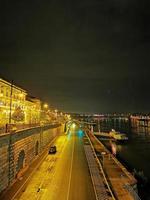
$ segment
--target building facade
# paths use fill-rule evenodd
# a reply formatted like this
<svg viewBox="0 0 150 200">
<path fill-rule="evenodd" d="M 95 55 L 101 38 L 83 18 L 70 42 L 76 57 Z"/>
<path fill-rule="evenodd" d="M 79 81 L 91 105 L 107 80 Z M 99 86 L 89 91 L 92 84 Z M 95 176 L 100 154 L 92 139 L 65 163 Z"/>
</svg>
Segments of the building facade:
<svg viewBox="0 0 150 200">
<path fill-rule="evenodd" d="M 2 79 L 0 79 L 0 128 L 4 127 L 7 124 L 35 124 L 40 123 L 41 111 L 41 102 L 39 99 L 27 95 L 27 91 L 15 85 L 14 84 Z"/>
<path fill-rule="evenodd" d="M 26 102 L 26 107 L 25 111 L 26 115 L 25 120 L 27 124 L 36 124 L 40 123 L 41 117 L 41 101 L 38 99 L 34 97 L 28 96 L 27 95 Z"/>
<path fill-rule="evenodd" d="M 24 117 L 23 116 L 25 108 L 25 104 L 27 92 L 21 88 L 16 86 L 12 83 L 10 83 L 0 78 L 0 127 L 6 124 L 10 124 L 15 122 L 16 121 L 14 117 L 13 119 L 13 113 L 19 108 L 22 114 L 22 118 L 23 117 L 21 121 L 24 121 Z M 19 122 L 19 117 L 18 120 Z"/>
</svg>

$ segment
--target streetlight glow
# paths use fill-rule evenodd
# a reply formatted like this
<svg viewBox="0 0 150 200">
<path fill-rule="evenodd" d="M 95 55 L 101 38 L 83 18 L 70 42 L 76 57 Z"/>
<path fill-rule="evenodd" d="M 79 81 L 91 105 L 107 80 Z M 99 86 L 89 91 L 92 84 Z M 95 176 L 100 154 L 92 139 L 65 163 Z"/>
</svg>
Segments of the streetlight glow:
<svg viewBox="0 0 150 200">
<path fill-rule="evenodd" d="M 72 127 L 75 128 L 76 126 L 75 122 L 74 124 L 73 122 Z"/>
<path fill-rule="evenodd" d="M 42 106 L 46 109 L 48 108 L 48 104 L 46 103 Z"/>
</svg>

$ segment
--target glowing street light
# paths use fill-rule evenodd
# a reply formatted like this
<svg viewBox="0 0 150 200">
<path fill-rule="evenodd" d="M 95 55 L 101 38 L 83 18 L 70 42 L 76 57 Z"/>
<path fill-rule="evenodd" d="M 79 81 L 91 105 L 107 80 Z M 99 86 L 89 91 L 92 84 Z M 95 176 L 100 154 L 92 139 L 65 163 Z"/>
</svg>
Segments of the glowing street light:
<svg viewBox="0 0 150 200">
<path fill-rule="evenodd" d="M 76 125 L 74 122 L 72 125 L 73 129 L 77 126 Z"/>
<path fill-rule="evenodd" d="M 55 113 L 59 112 L 57 111 L 59 110 L 55 109 Z"/>
<path fill-rule="evenodd" d="M 47 109 L 48 108 L 48 104 L 46 102 L 43 106 L 44 109 Z"/>
</svg>

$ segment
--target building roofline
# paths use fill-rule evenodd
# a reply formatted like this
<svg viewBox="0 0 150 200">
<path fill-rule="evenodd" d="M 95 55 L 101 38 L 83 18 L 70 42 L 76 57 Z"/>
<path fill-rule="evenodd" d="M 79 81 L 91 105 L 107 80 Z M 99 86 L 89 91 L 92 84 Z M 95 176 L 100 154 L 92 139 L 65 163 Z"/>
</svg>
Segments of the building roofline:
<svg viewBox="0 0 150 200">
<path fill-rule="evenodd" d="M 12 84 L 13 88 L 20 90 L 22 91 L 20 92 L 23 92 L 27 94 L 27 91 L 23 89 L 22 88 L 15 85 L 1 78 L 0 77 L 0 82 L 4 82 L 2 83 L 9 85 L 7 86 L 11 86 Z"/>
</svg>

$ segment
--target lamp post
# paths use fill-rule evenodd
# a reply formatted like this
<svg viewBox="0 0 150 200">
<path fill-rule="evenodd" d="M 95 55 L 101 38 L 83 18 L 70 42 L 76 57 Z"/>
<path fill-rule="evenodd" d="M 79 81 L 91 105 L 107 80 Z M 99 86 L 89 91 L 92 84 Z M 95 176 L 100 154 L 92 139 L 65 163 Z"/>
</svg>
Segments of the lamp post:
<svg viewBox="0 0 150 200">
<path fill-rule="evenodd" d="M 98 131 L 100 134 L 100 119 L 98 119 Z"/>
<path fill-rule="evenodd" d="M 12 101 L 13 87 L 13 81 L 11 81 L 10 90 L 10 98 L 9 111 L 8 123 L 6 123 L 6 134 L 10 128 L 10 125 L 9 124 L 11 124 L 11 120 L 12 108 Z M 9 127 L 7 126 L 9 125 Z"/>
<path fill-rule="evenodd" d="M 104 168 L 104 157 L 106 154 L 106 152 L 102 152 L 101 155 L 102 153 L 102 165 Z"/>
<path fill-rule="evenodd" d="M 48 104 L 46 102 L 43 106 L 44 109 L 47 109 L 48 108 Z"/>
<path fill-rule="evenodd" d="M 9 164 L 8 178 L 8 182 L 10 186 L 11 180 L 11 164 L 13 163 L 12 156 L 12 144 L 11 131 L 9 134 L 9 158 L 8 156 Z M 12 101 L 13 87 L 13 81 L 11 82 L 10 95 L 10 106 L 9 110 L 10 108 L 9 113 L 9 124 L 11 124 L 11 119 L 12 105 Z M 6 124 L 6 132 L 8 132 L 8 127 Z"/>
<path fill-rule="evenodd" d="M 58 118 L 58 110 L 56 109 L 54 111 L 55 113 L 55 117 L 57 121 Z"/>
<path fill-rule="evenodd" d="M 46 123 L 46 116 L 48 109 L 49 106 L 46 102 L 45 104 L 44 102 L 42 111 L 43 115 L 42 113 L 42 119 L 43 123 Z"/>
<path fill-rule="evenodd" d="M 10 102 L 9 115 L 9 124 L 11 124 L 11 120 L 12 106 L 12 101 L 13 87 L 13 81 L 11 82 L 10 95 Z"/>
</svg>

